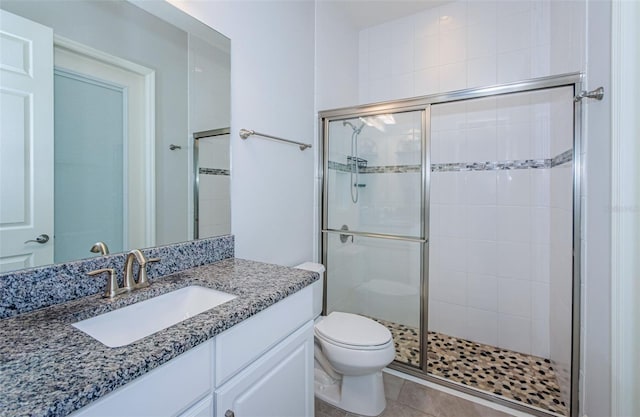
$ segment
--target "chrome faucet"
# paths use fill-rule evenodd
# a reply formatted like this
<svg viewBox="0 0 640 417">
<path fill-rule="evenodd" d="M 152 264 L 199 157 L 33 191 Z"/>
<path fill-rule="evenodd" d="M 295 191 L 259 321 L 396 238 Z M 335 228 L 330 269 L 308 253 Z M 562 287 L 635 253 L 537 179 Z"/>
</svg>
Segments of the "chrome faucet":
<svg viewBox="0 0 640 417">
<path fill-rule="evenodd" d="M 149 284 L 146 267 L 148 262 L 159 262 L 161 258 L 154 258 L 146 259 L 143 253 L 137 249 L 133 249 L 127 255 L 124 270 L 124 288 L 132 290 L 149 286 Z M 138 262 L 138 279 L 136 283 L 133 271 L 133 265 L 134 261 Z"/>
<path fill-rule="evenodd" d="M 100 253 L 101 255 L 105 255 L 109 254 L 109 250 L 107 246 L 104 242 L 100 241 L 98 242 L 97 242 L 90 248 L 90 252 L 95 253 Z"/>
<path fill-rule="evenodd" d="M 154 258 L 146 259 L 142 252 L 138 248 L 130 251 L 127 255 L 124 268 L 124 272 L 123 287 L 119 286 L 114 268 L 104 268 L 88 272 L 88 275 L 94 276 L 104 273 L 109 273 L 109 278 L 103 297 L 113 298 L 120 294 L 149 286 L 149 284 L 146 267 L 149 262 L 159 262 L 161 258 Z M 139 266 L 138 271 L 138 279 L 136 283 L 133 271 L 133 261 L 137 261 Z M 98 245 L 97 243 L 94 247 Z"/>
</svg>

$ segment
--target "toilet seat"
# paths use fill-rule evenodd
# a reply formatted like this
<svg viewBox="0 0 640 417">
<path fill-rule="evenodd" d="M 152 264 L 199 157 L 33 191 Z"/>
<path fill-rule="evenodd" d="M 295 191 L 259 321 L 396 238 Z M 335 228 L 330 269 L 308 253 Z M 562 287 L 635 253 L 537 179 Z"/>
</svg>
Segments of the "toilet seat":
<svg viewBox="0 0 640 417">
<path fill-rule="evenodd" d="M 392 342 L 392 336 L 389 330 L 384 326 L 368 318 L 354 314 L 341 312 L 333 312 L 315 325 L 315 335 L 328 343 L 348 349 L 361 350 L 377 350 L 386 349 Z"/>
</svg>

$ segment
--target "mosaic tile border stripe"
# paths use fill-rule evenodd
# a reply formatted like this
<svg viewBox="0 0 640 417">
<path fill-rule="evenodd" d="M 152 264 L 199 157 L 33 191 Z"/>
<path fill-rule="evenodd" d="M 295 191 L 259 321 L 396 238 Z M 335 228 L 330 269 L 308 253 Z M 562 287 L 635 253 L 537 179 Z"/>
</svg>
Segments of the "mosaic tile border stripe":
<svg viewBox="0 0 640 417">
<path fill-rule="evenodd" d="M 461 163 L 452 163 L 432 164 L 431 169 L 432 172 L 450 172 L 473 171 L 487 171 L 506 170 L 551 168 L 551 159 L 532 159 L 530 160 L 513 160 L 503 161 L 483 162 Z"/>
<path fill-rule="evenodd" d="M 437 163 L 431 165 L 431 172 L 447 172 L 480 171 L 512 170 L 521 169 L 549 169 L 572 161 L 573 157 L 573 150 L 570 149 L 552 158 L 542 159 L 512 160 L 502 161 L 472 162 L 446 163 Z M 378 166 L 359 168 L 358 173 L 363 174 L 398 173 L 416 173 L 421 171 L 420 165 L 390 165 L 388 166 Z M 352 165 L 329 161 L 328 166 L 329 169 L 350 173 L 352 170 Z"/>
<path fill-rule="evenodd" d="M 551 162 L 551 166 L 552 168 L 572 161 L 573 159 L 573 149 L 569 149 L 553 158 Z"/>
<path fill-rule="evenodd" d="M 391 173 L 412 173 L 421 171 L 420 165 L 391 165 L 387 166 L 378 166 L 370 167 L 370 166 L 357 169 L 359 174 L 368 174 Z M 349 173 L 351 172 L 351 167 L 350 165 L 332 161 L 329 161 L 328 166 L 329 169 Z"/>
<path fill-rule="evenodd" d="M 204 168 L 199 168 L 199 174 L 212 175 L 216 175 L 229 176 L 230 174 L 230 170 L 224 169 Z"/>
</svg>

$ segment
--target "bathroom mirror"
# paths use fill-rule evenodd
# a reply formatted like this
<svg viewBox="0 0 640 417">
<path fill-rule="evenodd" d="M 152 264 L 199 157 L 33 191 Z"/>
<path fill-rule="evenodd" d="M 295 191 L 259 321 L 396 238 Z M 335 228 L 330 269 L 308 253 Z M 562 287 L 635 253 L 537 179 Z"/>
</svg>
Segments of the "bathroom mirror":
<svg viewBox="0 0 640 417">
<path fill-rule="evenodd" d="M 197 159 L 194 153 L 194 133 L 228 131 L 230 120 L 230 39 L 164 1 L 84 0 L 3 0 L 1 25 L 3 126 L 0 183 L 0 273 L 19 269 L 91 257 L 90 247 L 97 241 L 104 241 L 112 253 L 230 233 L 229 135 L 202 136 Z M 14 75 L 34 79 L 47 55 L 54 82 L 48 92 L 22 92 L 10 84 Z M 199 204 L 200 228 L 194 231 L 195 217 Z M 49 100 L 48 108 L 38 103 Z"/>
</svg>

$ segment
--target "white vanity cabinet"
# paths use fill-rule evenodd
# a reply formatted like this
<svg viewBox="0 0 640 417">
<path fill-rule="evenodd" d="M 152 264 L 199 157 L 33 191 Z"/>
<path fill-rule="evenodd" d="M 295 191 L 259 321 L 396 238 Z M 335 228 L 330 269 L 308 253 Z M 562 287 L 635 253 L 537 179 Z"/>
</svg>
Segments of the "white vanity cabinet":
<svg viewBox="0 0 640 417">
<path fill-rule="evenodd" d="M 312 290 L 309 286 L 161 366 L 74 413 L 73 417 L 116 416 L 245 417 L 291 417 L 313 416 L 314 411 L 313 374 L 313 327 Z"/>
</svg>

